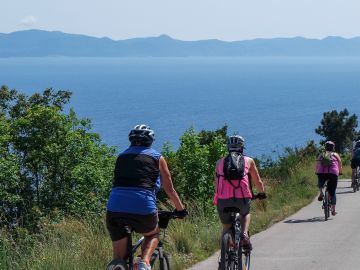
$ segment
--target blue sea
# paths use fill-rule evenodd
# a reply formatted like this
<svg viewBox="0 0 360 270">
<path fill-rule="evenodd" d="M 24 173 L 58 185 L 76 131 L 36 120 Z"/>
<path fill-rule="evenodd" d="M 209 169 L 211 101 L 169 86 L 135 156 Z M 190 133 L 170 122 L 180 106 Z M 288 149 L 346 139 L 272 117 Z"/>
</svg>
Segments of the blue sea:
<svg viewBox="0 0 360 270">
<path fill-rule="evenodd" d="M 323 112 L 347 108 L 351 114 L 355 113 L 360 117 L 360 58 L 319 58 L 259 57 L 237 58 L 190 57 L 185 58 L 76 58 L 52 57 L 54 58 L 0 58 L 0 85 L 5 85 L 29 94 L 51 87 L 56 90 L 69 90 L 73 92 L 70 106 L 74 108 L 78 115 L 92 120 L 94 131 L 100 134 L 104 143 L 117 147 L 120 151 L 128 145 L 127 136 L 130 129 L 136 124 L 145 123 L 151 126 L 156 132 L 155 147 L 160 150 L 165 142 L 169 142 L 175 150 L 179 145 L 179 138 L 188 128 L 214 130 L 228 124 L 229 134 L 236 132 L 245 137 L 247 154 L 256 157 L 278 155 L 286 147 L 301 146 L 312 139 L 317 142 L 321 139 L 314 131 L 322 119 Z"/>
</svg>

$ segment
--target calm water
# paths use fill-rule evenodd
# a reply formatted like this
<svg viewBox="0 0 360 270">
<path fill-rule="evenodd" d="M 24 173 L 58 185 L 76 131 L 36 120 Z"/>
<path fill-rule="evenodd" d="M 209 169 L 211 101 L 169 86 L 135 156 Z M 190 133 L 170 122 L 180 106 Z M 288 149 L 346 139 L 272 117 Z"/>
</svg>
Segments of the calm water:
<svg viewBox="0 0 360 270">
<path fill-rule="evenodd" d="M 341 110 L 346 107 L 351 112 L 360 116 L 360 58 L 18 58 L 0 59 L 0 83 L 29 94 L 50 87 L 58 90 L 67 88 L 73 92 L 71 104 L 80 117 L 91 118 L 95 132 L 100 133 L 105 143 L 122 148 L 127 145 L 127 135 L 130 128 L 138 123 L 147 123 L 155 129 L 157 138 L 155 146 L 160 149 L 165 141 L 169 141 L 175 148 L 179 146 L 179 138 L 191 125 L 198 131 L 202 129 L 213 130 L 227 123 L 231 134 L 236 131 L 245 137 L 247 144 L 247 153 L 254 156 L 269 155 L 274 151 L 280 151 L 287 146 L 300 146 L 310 139 L 320 140 L 313 130 L 319 125 L 323 112 L 336 109 Z"/>
</svg>

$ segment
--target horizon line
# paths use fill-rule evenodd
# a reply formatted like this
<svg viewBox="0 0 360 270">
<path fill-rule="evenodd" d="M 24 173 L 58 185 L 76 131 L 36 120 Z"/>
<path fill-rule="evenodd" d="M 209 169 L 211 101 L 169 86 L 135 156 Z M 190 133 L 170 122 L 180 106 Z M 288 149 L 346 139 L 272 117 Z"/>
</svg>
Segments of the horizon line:
<svg viewBox="0 0 360 270">
<path fill-rule="evenodd" d="M 326 36 L 322 38 L 311 38 L 302 36 L 276 37 L 268 37 L 270 38 L 263 37 L 259 37 L 250 39 L 236 40 L 223 40 L 215 38 L 201 39 L 187 40 L 179 39 L 175 38 L 170 35 L 165 33 L 155 36 L 150 36 L 134 37 L 122 39 L 116 39 L 106 36 L 94 36 L 85 34 L 77 33 L 72 33 L 66 32 L 59 30 L 51 30 L 37 29 L 33 28 L 31 29 L 27 29 L 14 31 L 6 33 L 1 31 L 0 34 L 8 35 L 21 32 L 37 31 L 41 32 L 58 33 L 88 37 L 102 39 L 109 39 L 116 42 L 119 41 L 123 41 L 137 39 L 165 38 L 168 38 L 173 40 L 186 42 L 209 41 L 217 41 L 229 43 L 234 42 L 241 42 L 259 40 L 287 39 L 295 39 L 316 40 L 320 41 L 332 38 L 337 38 L 347 40 L 355 39 L 360 37 L 360 36 L 347 37 L 332 35 Z"/>
</svg>

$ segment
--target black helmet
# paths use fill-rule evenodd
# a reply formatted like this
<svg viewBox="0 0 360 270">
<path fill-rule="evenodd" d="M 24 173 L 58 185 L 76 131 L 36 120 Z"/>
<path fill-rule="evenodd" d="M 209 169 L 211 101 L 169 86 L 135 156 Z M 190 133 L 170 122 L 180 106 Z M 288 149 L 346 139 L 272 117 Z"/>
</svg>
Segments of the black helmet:
<svg viewBox="0 0 360 270">
<path fill-rule="evenodd" d="M 245 141 L 243 137 L 239 135 L 231 135 L 233 136 L 229 136 L 227 142 L 228 151 L 242 152 L 244 148 L 244 143 Z"/>
<path fill-rule="evenodd" d="M 136 125 L 130 132 L 128 136 L 130 142 L 133 143 L 138 143 L 142 145 L 150 145 L 153 143 L 155 134 L 154 135 L 154 131 L 148 126 L 144 124 L 139 124 L 141 125 Z"/>
</svg>

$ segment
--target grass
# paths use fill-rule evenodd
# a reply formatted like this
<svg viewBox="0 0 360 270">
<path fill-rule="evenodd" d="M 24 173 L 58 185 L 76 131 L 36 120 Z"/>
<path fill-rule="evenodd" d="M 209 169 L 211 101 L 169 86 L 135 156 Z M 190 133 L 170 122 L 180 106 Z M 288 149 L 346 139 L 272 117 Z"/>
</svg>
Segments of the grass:
<svg viewBox="0 0 360 270">
<path fill-rule="evenodd" d="M 40 235 L 30 236 L 25 233 L 15 239 L 4 231 L 0 236 L 0 269 L 31 269 L 38 270 L 42 269 L 77 270 L 104 269 L 111 257 L 111 244 L 102 219 L 91 222 L 86 222 L 73 219 L 66 219 L 59 223 L 46 226 Z M 165 249 L 171 256 L 172 269 L 177 270 L 185 269 L 189 266 L 212 255 L 219 247 L 221 224 L 219 223 L 215 207 L 207 211 L 200 205 L 193 203 L 190 208 L 191 216 L 183 220 L 171 221 L 166 234 L 166 242 Z M 316 184 L 316 177 L 313 172 L 313 163 L 309 161 L 290 173 L 289 177 L 283 180 L 273 179 L 263 179 L 266 184 L 268 199 L 264 201 L 255 201 L 252 206 L 252 215 L 251 234 L 261 231 L 295 212 L 312 201 L 317 191 Z"/>
</svg>

